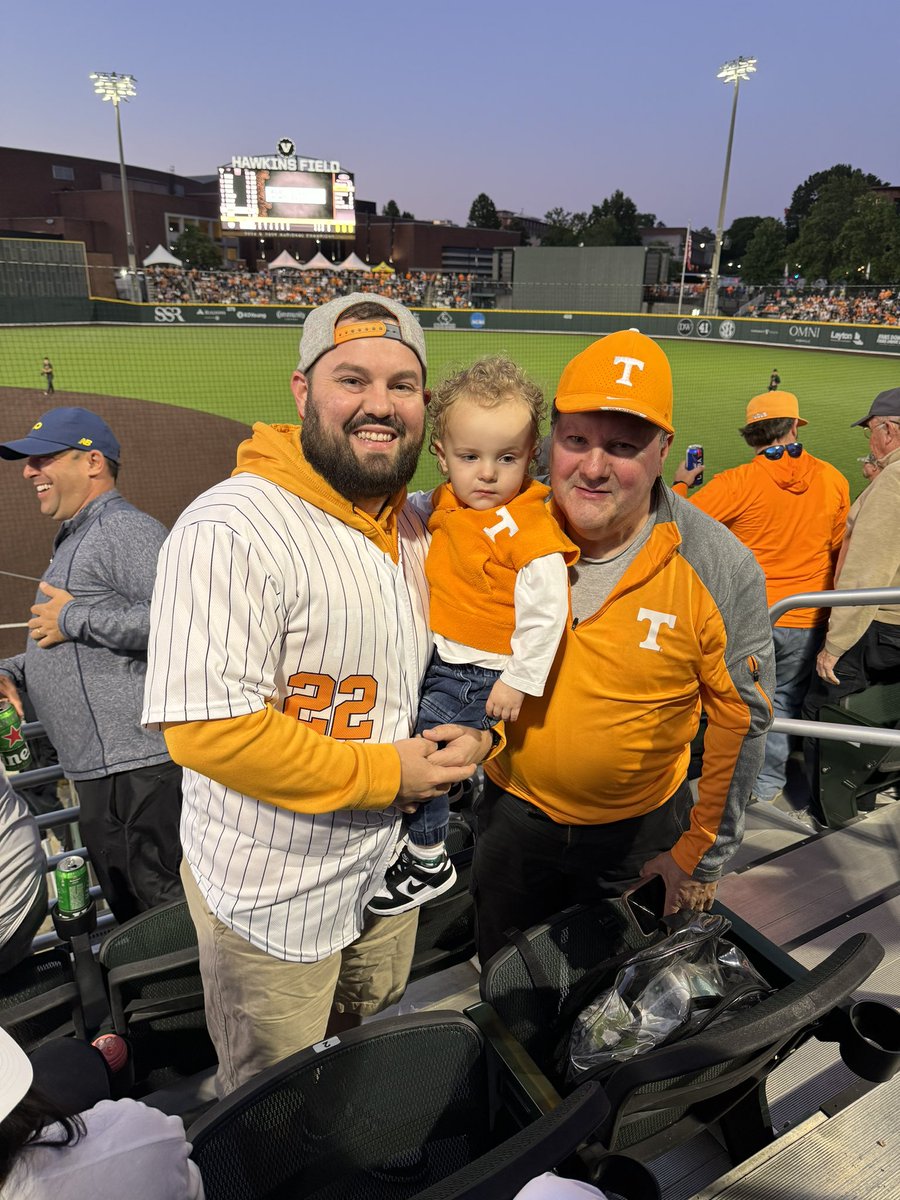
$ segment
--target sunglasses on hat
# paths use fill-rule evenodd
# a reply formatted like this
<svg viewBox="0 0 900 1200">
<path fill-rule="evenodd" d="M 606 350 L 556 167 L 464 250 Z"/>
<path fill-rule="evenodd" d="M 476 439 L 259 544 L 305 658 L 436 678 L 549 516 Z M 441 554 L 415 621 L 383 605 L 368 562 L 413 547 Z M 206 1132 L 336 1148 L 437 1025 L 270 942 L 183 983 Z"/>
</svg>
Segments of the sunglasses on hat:
<svg viewBox="0 0 900 1200">
<path fill-rule="evenodd" d="M 761 455 L 770 460 L 776 461 L 781 459 L 786 451 L 791 458 L 796 458 L 801 455 L 803 448 L 802 443 L 798 442 L 794 442 L 786 445 L 776 445 L 767 447 L 757 452 L 757 456 Z"/>
</svg>

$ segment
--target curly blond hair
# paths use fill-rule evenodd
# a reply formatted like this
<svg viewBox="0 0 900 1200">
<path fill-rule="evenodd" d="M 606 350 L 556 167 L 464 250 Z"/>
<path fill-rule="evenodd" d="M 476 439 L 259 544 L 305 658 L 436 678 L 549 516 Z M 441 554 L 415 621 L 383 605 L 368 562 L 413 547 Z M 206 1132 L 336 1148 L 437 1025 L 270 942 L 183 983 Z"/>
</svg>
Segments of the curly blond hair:
<svg viewBox="0 0 900 1200">
<path fill-rule="evenodd" d="M 444 380 L 434 389 L 428 407 L 430 430 L 429 449 L 435 453 L 435 443 L 443 440 L 446 432 L 448 414 L 460 399 L 470 400 L 484 408 L 494 408 L 510 399 L 522 400 L 530 412 L 533 442 L 537 443 L 545 413 L 545 402 L 540 388 L 505 354 L 482 357 L 470 366 L 457 371 Z"/>
</svg>

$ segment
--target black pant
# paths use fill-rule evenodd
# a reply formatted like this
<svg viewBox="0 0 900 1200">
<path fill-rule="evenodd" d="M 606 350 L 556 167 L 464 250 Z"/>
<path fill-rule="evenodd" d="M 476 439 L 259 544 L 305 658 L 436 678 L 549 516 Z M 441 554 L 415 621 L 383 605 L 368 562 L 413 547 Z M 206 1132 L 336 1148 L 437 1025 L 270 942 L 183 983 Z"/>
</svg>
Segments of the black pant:
<svg viewBox="0 0 900 1200">
<path fill-rule="evenodd" d="M 620 894 L 637 879 L 645 862 L 673 846 L 689 823 L 693 799 L 686 780 L 664 805 L 645 815 L 602 825 L 565 825 L 554 822 L 538 808 L 502 790 L 488 780 L 477 810 L 477 829 L 472 876 L 472 889 L 476 904 L 478 953 L 482 965 L 507 942 L 506 931 L 513 928 L 524 930 L 575 903 L 591 903 Z"/>
<path fill-rule="evenodd" d="M 121 923 L 153 906 L 183 897 L 179 868 L 181 853 L 179 834 L 182 770 L 170 761 L 97 779 L 76 781 L 81 812 L 80 823 L 84 841 L 104 896 L 117 920 Z"/>
<path fill-rule="evenodd" d="M 890 683 L 900 681 L 900 626 L 873 621 L 859 641 L 837 660 L 834 671 L 840 682 L 835 686 L 815 675 L 803 705 L 801 717 L 806 720 L 819 720 L 819 710 L 825 705 L 835 705 L 843 697 L 861 692 L 874 683 Z M 819 739 L 807 738 L 804 742 L 804 757 L 813 810 L 821 817 L 819 797 Z"/>
</svg>

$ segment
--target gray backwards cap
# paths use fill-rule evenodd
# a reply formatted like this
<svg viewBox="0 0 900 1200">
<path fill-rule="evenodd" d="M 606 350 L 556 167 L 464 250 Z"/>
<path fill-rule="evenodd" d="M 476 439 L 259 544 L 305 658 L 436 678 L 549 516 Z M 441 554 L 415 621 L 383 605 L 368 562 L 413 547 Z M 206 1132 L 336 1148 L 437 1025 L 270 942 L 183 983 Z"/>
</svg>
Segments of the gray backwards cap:
<svg viewBox="0 0 900 1200">
<path fill-rule="evenodd" d="M 352 293 L 326 303 L 312 310 L 305 319 L 300 345 L 298 371 L 305 373 L 323 355 L 336 347 L 335 327 L 348 309 L 358 304 L 376 304 L 391 313 L 398 325 L 386 325 L 376 319 L 362 321 L 358 324 L 371 326 L 371 332 L 356 336 L 387 337 L 399 340 L 414 352 L 422 365 L 424 374 L 426 367 L 426 350 L 424 336 L 420 325 L 410 311 L 396 300 L 373 293 Z"/>
<path fill-rule="evenodd" d="M 857 426 L 867 426 L 868 422 L 877 417 L 895 418 L 900 416 L 900 388 L 893 388 L 879 393 L 874 400 L 866 416 L 851 424 L 851 428 Z"/>
</svg>

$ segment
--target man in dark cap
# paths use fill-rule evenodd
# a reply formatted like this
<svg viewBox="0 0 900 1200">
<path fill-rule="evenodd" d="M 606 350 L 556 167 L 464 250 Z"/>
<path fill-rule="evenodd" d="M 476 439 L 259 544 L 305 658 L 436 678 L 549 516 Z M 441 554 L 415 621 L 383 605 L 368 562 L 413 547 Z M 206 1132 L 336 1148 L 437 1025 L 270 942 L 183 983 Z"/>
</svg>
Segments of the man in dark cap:
<svg viewBox="0 0 900 1200">
<path fill-rule="evenodd" d="M 861 503 L 846 546 L 836 587 L 840 590 L 900 588 L 900 387 L 879 392 L 865 416 L 852 424 L 864 428 L 873 457 L 881 469 L 861 497 Z M 900 681 L 900 604 L 839 607 L 832 610 L 825 641 L 816 661 L 816 675 L 803 707 L 803 719 L 817 719 L 820 707 L 866 689 L 871 683 Z M 806 741 L 807 772 L 813 801 L 818 802 L 818 743 L 814 738 Z"/>
<path fill-rule="evenodd" d="M 81 408 L 57 408 L 43 414 L 24 438 L 0 445 L 0 458 L 23 461 L 23 476 L 33 487 L 41 513 L 60 523 L 51 560 L 37 591 L 25 652 L 0 662 L 0 693 L 23 711 L 19 689 L 26 690 L 55 748 L 65 775 L 75 782 L 79 800 L 81 832 L 105 898 L 120 923 L 153 905 L 181 897 L 179 828 L 182 770 L 171 761 L 161 733 L 145 731 L 140 725 L 149 623 L 149 607 L 159 550 L 167 533 L 161 524 L 127 502 L 116 489 L 121 447 L 108 425 L 98 415 Z"/>
</svg>

